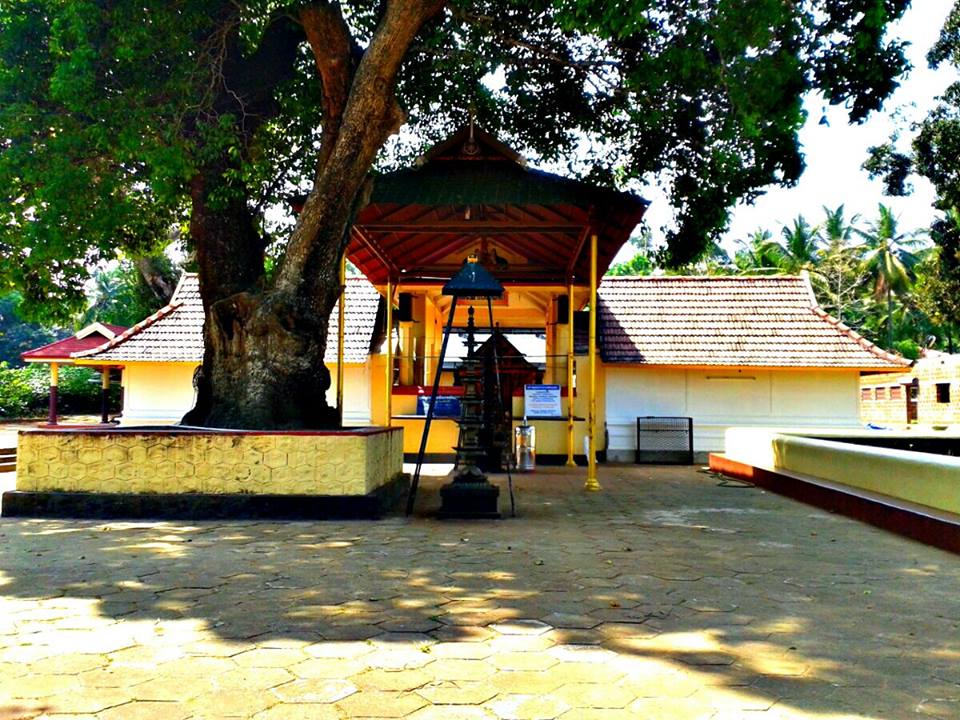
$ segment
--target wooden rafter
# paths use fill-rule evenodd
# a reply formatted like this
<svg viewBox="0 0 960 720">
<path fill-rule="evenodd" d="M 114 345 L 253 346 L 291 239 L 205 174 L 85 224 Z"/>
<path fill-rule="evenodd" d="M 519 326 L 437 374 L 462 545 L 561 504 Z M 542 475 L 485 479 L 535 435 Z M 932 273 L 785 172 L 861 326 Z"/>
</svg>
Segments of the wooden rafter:
<svg viewBox="0 0 960 720">
<path fill-rule="evenodd" d="M 396 276 L 398 274 L 398 268 L 389 258 L 389 256 L 382 251 L 374 240 L 366 235 L 360 227 L 355 226 L 351 229 L 355 235 L 367 248 L 371 253 L 383 266 L 387 271 L 388 275 Z"/>
</svg>

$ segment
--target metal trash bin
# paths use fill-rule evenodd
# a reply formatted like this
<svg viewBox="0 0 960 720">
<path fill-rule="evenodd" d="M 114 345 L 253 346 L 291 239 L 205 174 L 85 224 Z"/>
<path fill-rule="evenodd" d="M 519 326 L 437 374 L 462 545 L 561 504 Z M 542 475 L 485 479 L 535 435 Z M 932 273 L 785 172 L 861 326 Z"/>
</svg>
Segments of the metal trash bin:
<svg viewBox="0 0 960 720">
<path fill-rule="evenodd" d="M 693 432 L 693 419 L 689 417 L 670 417 L 646 416 L 637 418 L 637 439 L 636 464 L 694 464 Z"/>
<path fill-rule="evenodd" d="M 516 468 L 518 472 L 534 472 L 536 463 L 536 439 L 535 427 L 529 424 L 525 417 L 522 423 L 515 430 L 515 450 Z"/>
</svg>

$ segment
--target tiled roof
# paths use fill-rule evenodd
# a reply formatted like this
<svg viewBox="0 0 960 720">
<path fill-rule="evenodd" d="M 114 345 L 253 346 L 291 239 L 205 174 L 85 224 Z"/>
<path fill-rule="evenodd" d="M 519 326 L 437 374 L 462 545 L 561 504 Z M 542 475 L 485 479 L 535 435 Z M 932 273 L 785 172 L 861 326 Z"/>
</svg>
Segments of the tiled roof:
<svg viewBox="0 0 960 720">
<path fill-rule="evenodd" d="M 346 298 L 344 363 L 364 363 L 370 354 L 381 296 L 374 287 L 364 277 L 347 277 L 345 292 Z M 337 363 L 337 327 L 339 312 L 339 302 L 337 302 L 330 316 L 325 361 L 330 364 Z"/>
<path fill-rule="evenodd" d="M 602 356 L 605 362 L 633 364 L 699 366 L 819 367 L 891 370 L 909 365 L 909 361 L 882 350 L 817 307 L 808 278 L 797 276 L 727 276 L 693 277 L 668 276 L 662 277 L 605 277 L 599 289 L 599 301 Z"/>
<path fill-rule="evenodd" d="M 169 304 L 114 339 L 94 349 L 74 354 L 74 357 L 119 362 L 201 362 L 203 357 L 203 330 L 204 313 L 199 291 L 199 281 L 196 274 L 186 273 L 182 278 Z M 368 356 L 376 318 L 379 295 L 374 287 L 363 278 L 347 278 L 345 362 L 364 362 Z M 336 362 L 336 320 L 339 307 L 339 302 L 331 315 L 331 327 L 325 359 L 329 362 Z"/>
<path fill-rule="evenodd" d="M 119 336 L 95 349 L 77 353 L 73 357 L 117 362 L 128 361 L 167 362 L 201 362 L 203 354 L 203 343 L 202 330 L 204 314 L 200 298 L 198 278 L 195 274 L 188 273 L 183 275 L 169 304 L 135 325 Z"/>
<path fill-rule="evenodd" d="M 117 336 L 126 331 L 127 327 L 102 323 L 94 323 L 71 336 L 25 352 L 21 354 L 23 360 L 28 362 L 70 360 L 74 353 L 97 348 L 113 337 Z"/>
</svg>

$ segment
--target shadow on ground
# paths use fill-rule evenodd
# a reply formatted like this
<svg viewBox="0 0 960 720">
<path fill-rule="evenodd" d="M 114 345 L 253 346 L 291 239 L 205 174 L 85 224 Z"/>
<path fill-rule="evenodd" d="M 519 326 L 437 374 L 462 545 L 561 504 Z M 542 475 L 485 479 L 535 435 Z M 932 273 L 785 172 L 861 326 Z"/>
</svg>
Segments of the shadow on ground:
<svg viewBox="0 0 960 720">
<path fill-rule="evenodd" d="M 477 702 L 498 715 L 498 698 L 531 695 L 560 698 L 558 708 L 627 708 L 637 716 L 697 717 L 775 708 L 786 717 L 855 713 L 878 718 L 960 715 L 960 558 L 751 488 L 731 487 L 690 468 L 605 467 L 601 494 L 582 493 L 580 473 L 563 470 L 517 478 L 518 517 L 497 522 L 442 522 L 431 519 L 439 481 L 424 479 L 415 518 L 393 517 L 377 522 L 292 522 L 138 523 L 44 520 L 0 521 L 0 654 L 0 697 L 39 673 L 70 675 L 94 694 L 87 676 L 107 671 L 177 678 L 191 671 L 226 676 L 236 669 L 271 668 L 279 689 L 327 660 L 327 677 L 364 690 L 363 677 L 380 670 L 419 674 L 420 684 L 396 690 L 432 703 L 445 682 L 465 692 L 472 682 L 487 688 Z M 564 686 L 601 689 L 609 700 L 577 705 Z M 38 709 L 46 695 L 25 695 Z"/>
</svg>

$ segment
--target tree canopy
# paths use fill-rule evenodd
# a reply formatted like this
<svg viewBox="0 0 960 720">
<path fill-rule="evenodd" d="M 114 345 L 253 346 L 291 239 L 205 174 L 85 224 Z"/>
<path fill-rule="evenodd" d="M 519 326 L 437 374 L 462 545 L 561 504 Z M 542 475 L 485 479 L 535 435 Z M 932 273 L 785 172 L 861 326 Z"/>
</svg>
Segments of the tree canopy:
<svg viewBox="0 0 960 720">
<path fill-rule="evenodd" d="M 901 43 L 884 35 L 888 24 L 902 15 L 910 0 L 483 0 L 361 0 L 345 3 L 262 0 L 13 0 L 0 6 L 0 196 L 7 216 L 0 226 L 0 287 L 18 287 L 26 310 L 54 316 L 77 308 L 92 265 L 121 251 L 134 257 L 156 248 L 173 224 L 189 225 L 189 242 L 196 253 L 208 318 L 205 369 L 211 403 L 275 404 L 270 414 L 207 419 L 214 423 L 312 424 L 326 422 L 250 392 L 249 385 L 280 385 L 285 375 L 296 375 L 300 402 L 322 403 L 323 379 L 309 381 L 307 364 L 322 356 L 327 317 L 336 297 L 336 271 L 350 221 L 367 196 L 372 168 L 402 161 L 464 122 L 468 108 L 475 108 L 477 122 L 539 161 L 568 161 L 570 172 L 610 186 L 662 183 L 675 213 L 666 248 L 669 261 L 679 265 L 697 257 L 718 238 L 736 201 L 753 198 L 770 184 L 791 185 L 804 169 L 797 133 L 805 118 L 800 99 L 814 89 L 860 122 L 890 94 L 906 65 Z M 302 214 L 279 224 L 265 213 L 297 190 L 310 193 Z M 236 359 L 251 346 L 233 340 L 235 333 L 272 337 L 270 357 Z M 277 365 L 282 353 L 305 358 L 299 367 Z M 275 255 L 275 271 L 265 272 L 264 252 Z M 275 393 L 290 395 L 292 382 Z M 402 138 L 387 142 L 403 126 Z"/>
<path fill-rule="evenodd" d="M 910 177 L 915 174 L 928 179 L 934 186 L 936 193 L 935 207 L 943 213 L 932 225 L 930 235 L 939 251 L 928 260 L 923 289 L 930 314 L 947 328 L 960 326 L 960 306 L 957 301 L 960 291 L 960 168 L 957 161 L 960 156 L 960 82 L 954 82 L 946 90 L 926 117 L 911 129 L 914 134 L 910 151 L 901 150 L 894 140 L 871 149 L 869 158 L 863 165 L 871 174 L 884 180 L 886 193 L 900 197 L 911 192 Z M 937 41 L 927 54 L 927 61 L 934 69 L 944 64 L 960 69 L 960 3 L 955 3 L 941 31 Z"/>
</svg>

